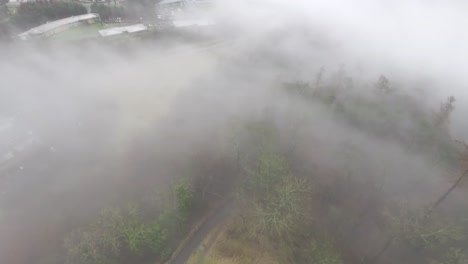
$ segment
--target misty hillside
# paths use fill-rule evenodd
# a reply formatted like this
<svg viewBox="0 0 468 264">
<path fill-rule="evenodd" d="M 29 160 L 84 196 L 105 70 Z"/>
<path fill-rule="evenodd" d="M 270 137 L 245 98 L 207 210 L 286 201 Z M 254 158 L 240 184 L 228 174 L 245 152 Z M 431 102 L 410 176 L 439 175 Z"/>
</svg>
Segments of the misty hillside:
<svg viewBox="0 0 468 264">
<path fill-rule="evenodd" d="M 461 1 L 340 1 L 208 1 L 204 0 L 168 1 L 121 0 L 97 2 L 75 1 L 20 1 L 0 1 L 0 260 L 0 264 L 246 264 L 250 263 L 267 264 L 468 264 L 468 124 L 464 115 L 468 106 L 465 50 L 468 34 L 464 27 L 468 20 L 464 13 L 468 5 Z"/>
</svg>

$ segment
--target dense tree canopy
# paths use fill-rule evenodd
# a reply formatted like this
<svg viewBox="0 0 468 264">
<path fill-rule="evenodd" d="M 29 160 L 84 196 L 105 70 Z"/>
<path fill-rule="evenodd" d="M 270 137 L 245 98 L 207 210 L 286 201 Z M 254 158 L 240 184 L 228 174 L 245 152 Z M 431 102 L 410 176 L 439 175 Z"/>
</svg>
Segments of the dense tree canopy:
<svg viewBox="0 0 468 264">
<path fill-rule="evenodd" d="M 4 22 L 0 22 L 0 42 L 2 41 L 9 40 L 10 38 L 11 33 L 10 26 L 8 23 Z"/>
<path fill-rule="evenodd" d="M 18 8 L 17 12 L 13 17 L 13 23 L 19 28 L 25 30 L 29 28 L 37 26 L 46 23 L 46 22 L 64 18 L 77 15 L 86 14 L 87 12 L 86 7 L 79 3 L 71 2 L 62 2 L 42 1 L 40 2 L 29 2 L 21 3 Z"/>
<path fill-rule="evenodd" d="M 128 14 L 127 10 L 124 7 L 120 6 L 113 6 L 101 4 L 93 3 L 90 8 L 92 13 L 98 13 L 103 21 L 105 21 L 109 19 L 118 18 L 126 18 Z"/>
<path fill-rule="evenodd" d="M 0 0 L 0 41 L 2 41 L 9 40 L 11 35 L 11 25 L 9 21 L 10 15 L 9 11 L 6 5 L 3 5 L 9 1 L 7 0 Z"/>
</svg>

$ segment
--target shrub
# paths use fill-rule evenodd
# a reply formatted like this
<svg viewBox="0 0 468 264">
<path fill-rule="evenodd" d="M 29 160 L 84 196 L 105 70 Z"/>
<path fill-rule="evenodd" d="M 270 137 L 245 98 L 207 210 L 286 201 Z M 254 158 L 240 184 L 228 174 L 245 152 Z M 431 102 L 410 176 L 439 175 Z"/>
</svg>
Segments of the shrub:
<svg viewBox="0 0 468 264">
<path fill-rule="evenodd" d="M 342 264 L 344 263 L 341 256 L 336 250 L 332 243 L 328 241 L 321 241 L 320 243 L 314 240 L 310 242 L 309 248 L 307 253 L 309 262 L 316 264 Z"/>
<path fill-rule="evenodd" d="M 154 221 L 150 223 L 143 223 L 140 213 L 136 205 L 130 205 L 124 210 L 117 208 L 107 208 L 102 211 L 97 222 L 84 230 L 77 230 L 71 233 L 65 240 L 65 246 L 67 251 L 68 263 L 91 264 L 96 264 L 119 263 L 118 260 L 122 259 L 122 255 L 129 251 L 134 256 L 142 256 L 150 253 L 162 257 L 167 256 L 167 232 L 163 229 L 158 221 Z"/>
<path fill-rule="evenodd" d="M 192 185 L 187 179 L 183 179 L 185 180 L 182 180 L 177 184 L 175 188 L 176 208 L 181 218 L 182 222 L 186 221 L 193 207 L 194 203 L 194 191 L 192 187 Z"/>
</svg>

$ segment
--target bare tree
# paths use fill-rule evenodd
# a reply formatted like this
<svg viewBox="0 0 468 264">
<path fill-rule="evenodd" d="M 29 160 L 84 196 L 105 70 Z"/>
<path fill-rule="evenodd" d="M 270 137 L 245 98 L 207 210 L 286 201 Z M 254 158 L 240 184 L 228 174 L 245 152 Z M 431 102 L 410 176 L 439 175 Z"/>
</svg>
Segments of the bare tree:
<svg viewBox="0 0 468 264">
<path fill-rule="evenodd" d="M 446 128 L 450 122 L 450 118 L 451 114 L 455 108 L 454 104 L 456 100 L 454 96 L 449 96 L 446 101 L 446 102 L 442 103 L 438 112 L 434 113 L 434 126 L 437 128 Z"/>
<path fill-rule="evenodd" d="M 376 84 L 375 83 L 375 88 L 376 88 L 378 93 L 383 95 L 388 94 L 390 94 L 392 91 L 389 80 L 383 75 L 381 75 L 378 80 Z"/>
</svg>

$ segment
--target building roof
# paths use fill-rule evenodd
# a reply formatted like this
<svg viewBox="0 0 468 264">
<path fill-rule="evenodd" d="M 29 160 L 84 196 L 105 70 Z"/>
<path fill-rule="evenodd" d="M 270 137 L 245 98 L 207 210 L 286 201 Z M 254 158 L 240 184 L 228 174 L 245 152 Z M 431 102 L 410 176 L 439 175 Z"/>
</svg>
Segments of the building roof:
<svg viewBox="0 0 468 264">
<path fill-rule="evenodd" d="M 168 5 L 176 3 L 180 3 L 198 5 L 208 5 L 212 4 L 212 0 L 163 0 L 159 2 L 158 1 L 157 5 Z"/>
<path fill-rule="evenodd" d="M 100 35 L 100 36 L 105 37 L 114 36 L 112 35 L 117 35 L 125 33 L 135 33 L 148 30 L 148 27 L 142 24 L 135 24 L 135 25 L 120 27 L 115 27 L 107 29 L 100 30 L 98 31 Z"/>
<path fill-rule="evenodd" d="M 47 32 L 61 27 L 67 25 L 82 21 L 99 17 L 99 15 L 95 13 L 89 13 L 91 14 L 87 14 L 75 16 L 53 21 L 31 29 L 19 35 L 18 36 L 23 39 L 25 39 L 29 36 L 34 35 L 39 35 Z"/>
<path fill-rule="evenodd" d="M 205 26 L 214 25 L 214 21 L 209 19 L 181 19 L 177 20 L 174 20 L 173 23 L 174 27 L 179 27 L 198 26 Z"/>
<path fill-rule="evenodd" d="M 31 2 L 36 2 L 36 0 L 9 0 L 8 3 L 5 4 L 8 6 L 18 6 L 22 3 Z"/>
<path fill-rule="evenodd" d="M 163 0 L 159 2 L 158 1 L 157 5 L 164 5 L 176 3 L 181 3 L 187 1 L 185 0 Z"/>
</svg>

